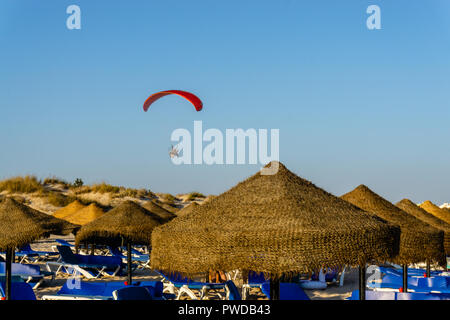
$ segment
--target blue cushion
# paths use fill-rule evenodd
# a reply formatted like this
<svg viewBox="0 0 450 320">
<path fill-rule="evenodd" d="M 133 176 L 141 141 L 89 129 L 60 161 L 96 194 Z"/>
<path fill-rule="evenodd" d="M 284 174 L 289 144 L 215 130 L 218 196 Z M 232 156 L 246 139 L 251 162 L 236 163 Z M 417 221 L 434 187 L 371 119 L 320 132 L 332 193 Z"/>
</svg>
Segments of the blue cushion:
<svg viewBox="0 0 450 320">
<path fill-rule="evenodd" d="M 280 300 L 310 300 L 309 298 L 300 286 L 296 283 L 280 283 Z M 270 282 L 267 282 L 263 284 L 261 288 L 263 293 L 270 299 Z"/>
<path fill-rule="evenodd" d="M 36 297 L 32 288 L 28 283 L 22 282 L 12 282 L 11 285 L 11 300 L 36 300 Z M 5 296 L 5 284 L 4 282 L 0 282 L 0 292 L 3 297 Z"/>
</svg>

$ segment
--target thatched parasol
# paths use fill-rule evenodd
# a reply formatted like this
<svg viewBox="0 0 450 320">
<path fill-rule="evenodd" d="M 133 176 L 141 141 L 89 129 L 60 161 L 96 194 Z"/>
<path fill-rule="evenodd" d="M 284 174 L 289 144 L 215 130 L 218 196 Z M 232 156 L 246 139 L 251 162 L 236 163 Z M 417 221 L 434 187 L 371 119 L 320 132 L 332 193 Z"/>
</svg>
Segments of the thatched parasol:
<svg viewBox="0 0 450 320">
<path fill-rule="evenodd" d="M 398 208 L 372 191 L 367 186 L 361 185 L 352 191 L 342 196 L 341 198 L 365 210 L 373 213 L 385 220 L 397 225 L 401 227 L 400 250 L 399 255 L 392 261 L 404 265 L 411 263 L 423 262 L 428 260 L 437 262 L 442 264 L 445 259 L 443 245 L 443 232 L 433 227 Z"/>
<path fill-rule="evenodd" d="M 67 216 L 71 215 L 84 208 L 85 208 L 85 204 L 84 206 L 80 201 L 76 200 L 74 201 L 68 205 L 58 210 L 53 213 L 53 216 L 57 218 L 63 219 Z"/>
<path fill-rule="evenodd" d="M 161 218 L 163 222 L 167 222 L 176 217 L 175 213 L 170 212 L 159 205 L 152 201 L 147 201 L 141 206 L 144 208 Z"/>
<path fill-rule="evenodd" d="M 428 200 L 421 204 L 420 203 L 420 207 L 431 214 L 440 219 L 448 224 L 450 224 L 450 213 L 447 211 L 440 208 L 434 204 L 430 201 L 429 202 Z"/>
<path fill-rule="evenodd" d="M 48 236 L 51 234 L 69 234 L 80 227 L 63 220 L 58 219 L 19 203 L 9 197 L 0 202 L 0 251 L 6 251 L 6 285 L 7 289 L 6 298 L 10 299 L 11 277 L 11 266 L 12 258 L 15 248 L 23 246 L 32 242 L 37 239 Z"/>
<path fill-rule="evenodd" d="M 153 203 L 164 209 L 169 212 L 174 214 L 178 211 L 180 210 L 180 209 L 169 204 L 156 199 L 151 201 L 153 202 Z"/>
<path fill-rule="evenodd" d="M 100 217 L 104 214 L 104 211 L 94 203 L 91 204 L 71 214 L 64 217 L 64 220 L 66 220 L 72 223 L 80 225 L 84 225 Z"/>
<path fill-rule="evenodd" d="M 372 260 L 385 261 L 397 253 L 399 232 L 398 228 L 336 197 L 294 174 L 280 163 L 278 172 L 273 175 L 256 174 L 208 202 L 196 207 L 190 214 L 178 217 L 170 222 L 155 229 L 152 235 L 152 243 L 151 264 L 153 268 L 190 276 L 215 270 L 229 271 L 237 269 L 262 272 L 272 279 L 279 279 L 284 275 L 290 275 L 318 270 L 321 268 L 342 265 L 360 265 Z"/>
<path fill-rule="evenodd" d="M 412 215 L 435 228 L 444 231 L 444 249 L 447 255 L 450 255 L 450 225 L 429 213 L 408 199 L 404 199 L 399 202 L 395 205 L 404 211 Z"/>
<path fill-rule="evenodd" d="M 179 211 L 177 213 L 177 217 L 183 216 L 192 212 L 195 208 L 199 206 L 200 205 L 196 202 L 192 202 L 192 203 L 188 205 Z"/>
<path fill-rule="evenodd" d="M 159 218 L 141 206 L 131 201 L 125 201 L 99 218 L 83 226 L 77 234 L 75 241 L 77 246 L 81 243 L 104 244 L 119 246 L 126 243 L 128 247 L 128 266 L 129 284 L 131 284 L 131 244 L 143 244 L 148 245 L 153 229 L 161 223 Z"/>
</svg>

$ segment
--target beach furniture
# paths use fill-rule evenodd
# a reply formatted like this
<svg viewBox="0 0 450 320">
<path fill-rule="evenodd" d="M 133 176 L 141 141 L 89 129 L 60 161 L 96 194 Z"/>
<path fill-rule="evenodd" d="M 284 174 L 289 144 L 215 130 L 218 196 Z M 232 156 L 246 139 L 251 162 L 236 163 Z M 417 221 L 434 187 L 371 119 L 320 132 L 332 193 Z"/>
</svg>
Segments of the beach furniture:
<svg viewBox="0 0 450 320">
<path fill-rule="evenodd" d="M 15 252 L 15 256 L 20 258 L 20 263 L 29 262 L 27 263 L 33 262 L 37 262 L 43 260 L 47 260 L 53 258 L 57 258 L 59 255 L 59 253 L 55 252 L 40 251 L 36 251 L 31 248 L 30 244 L 27 244 L 19 248 L 18 252 Z"/>
<path fill-rule="evenodd" d="M 450 277 L 435 276 L 427 278 L 425 277 L 408 277 L 408 292 L 419 292 L 446 293 L 450 293 Z M 367 283 L 368 288 L 370 288 L 376 291 L 393 291 L 400 290 L 400 288 L 403 288 L 403 278 L 400 276 L 391 274 L 387 274 L 379 281 L 371 281 Z"/>
<path fill-rule="evenodd" d="M 39 266 L 35 265 L 28 264 L 12 263 L 12 276 L 17 276 L 21 278 L 24 282 L 29 283 L 33 285 L 33 289 L 37 289 L 45 280 L 46 277 L 50 277 L 51 280 L 53 280 L 55 275 L 53 272 L 41 271 Z M 0 275 L 5 275 L 6 267 L 5 262 L 0 262 Z"/>
<path fill-rule="evenodd" d="M 263 284 L 267 282 L 265 278 L 263 273 L 258 273 L 250 271 L 248 275 L 247 282 L 248 283 L 243 284 L 242 289 L 242 297 L 245 301 L 246 299 L 250 289 L 253 288 L 259 288 L 261 289 Z"/>
<path fill-rule="evenodd" d="M 163 293 L 163 284 L 159 281 L 151 281 L 135 282 L 132 286 L 128 286 L 125 282 L 91 282 L 81 281 L 80 279 L 72 278 L 67 280 L 60 290 L 54 295 L 44 295 L 41 300 L 114 300 L 113 292 L 124 288 L 133 287 L 143 287 L 147 288 L 152 287 L 151 291 L 153 300 L 162 300 L 166 299 Z"/>
<path fill-rule="evenodd" d="M 280 300 L 310 300 L 309 298 L 300 286 L 299 284 L 295 283 L 284 283 L 282 282 L 278 285 L 280 285 Z M 267 282 L 262 285 L 261 290 L 268 298 L 269 299 L 271 299 L 270 292 L 270 282 Z"/>
<path fill-rule="evenodd" d="M 224 286 L 226 294 L 226 300 L 242 300 L 241 295 L 239 292 L 239 291 L 232 280 L 229 280 L 225 282 Z"/>
<path fill-rule="evenodd" d="M 36 300 L 36 297 L 32 288 L 30 284 L 20 281 L 14 281 L 13 277 L 11 284 L 11 295 L 9 299 L 10 300 Z M 4 277 L 0 282 L 0 300 L 5 300 L 6 298 L 6 293 L 5 282 Z"/>
<path fill-rule="evenodd" d="M 134 250 L 140 254 L 138 255 L 132 254 L 132 261 L 139 263 L 137 267 L 143 268 L 148 267 L 150 262 L 149 259 L 149 255 L 140 253 L 140 252 L 136 250 Z M 116 257 L 120 257 L 125 264 L 128 258 L 123 253 L 119 251 L 118 247 L 108 246 L 108 250 L 111 255 Z M 135 271 L 135 268 L 131 269 Z"/>
<path fill-rule="evenodd" d="M 450 300 L 450 294 L 430 293 L 409 293 L 411 292 L 405 293 L 396 292 L 376 291 L 366 291 L 366 300 Z M 359 291 L 355 289 L 352 293 L 351 297 L 347 298 L 347 300 L 359 300 Z"/>
<path fill-rule="evenodd" d="M 260 288 L 263 294 L 265 294 L 270 300 L 270 281 L 265 279 L 262 273 L 249 272 L 247 283 L 243 285 L 242 290 L 242 296 L 244 300 L 246 299 L 250 288 Z M 293 283 L 288 283 L 280 282 L 280 300 L 309 300 L 309 299 L 302 289 L 301 284 Z M 318 281 L 303 281 L 306 282 L 320 282 Z M 326 288 L 326 282 L 325 285 Z"/>
<path fill-rule="evenodd" d="M 209 291 L 214 290 L 221 299 L 225 298 L 217 291 L 225 289 L 225 283 L 214 283 L 194 281 L 188 278 L 182 276 L 178 274 L 167 274 L 161 271 L 156 270 L 156 272 L 164 278 L 163 282 L 164 286 L 164 292 L 168 292 L 176 295 L 176 300 L 178 300 L 184 295 L 188 296 L 194 300 L 205 298 Z M 195 294 L 194 290 L 199 292 L 199 297 Z"/>
<path fill-rule="evenodd" d="M 114 300 L 154 300 L 153 297 L 154 295 L 152 291 L 152 287 L 142 287 L 132 286 L 130 287 L 126 287 L 113 291 L 112 293 Z"/>
<path fill-rule="evenodd" d="M 47 262 L 46 266 L 48 271 L 52 271 L 51 266 L 57 266 L 56 275 L 60 272 L 63 271 L 70 274 L 80 274 L 89 279 L 100 277 L 102 275 L 106 275 L 115 276 L 122 270 L 122 260 L 118 257 L 104 256 L 84 255 L 74 254 L 69 246 L 56 246 L 61 258 L 59 262 Z"/>
</svg>

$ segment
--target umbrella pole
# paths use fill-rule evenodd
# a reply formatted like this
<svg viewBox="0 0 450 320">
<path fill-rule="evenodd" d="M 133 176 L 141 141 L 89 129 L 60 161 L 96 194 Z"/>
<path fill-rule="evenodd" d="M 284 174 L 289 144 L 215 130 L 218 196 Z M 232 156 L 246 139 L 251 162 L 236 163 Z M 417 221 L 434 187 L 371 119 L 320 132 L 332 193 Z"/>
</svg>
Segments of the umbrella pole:
<svg viewBox="0 0 450 320">
<path fill-rule="evenodd" d="M 271 299 L 269 300 L 280 300 L 280 284 L 279 279 L 275 280 L 271 278 L 270 281 L 270 295 Z"/>
<path fill-rule="evenodd" d="M 128 274 L 128 285 L 132 285 L 132 272 L 131 268 L 132 266 L 131 249 L 131 243 L 129 242 L 127 242 L 127 260 L 128 266 L 127 264 Z"/>
<path fill-rule="evenodd" d="M 366 300 L 366 268 L 365 264 L 363 264 L 359 266 L 359 300 Z"/>
<path fill-rule="evenodd" d="M 408 266 L 409 265 L 405 264 L 403 266 L 403 292 L 408 292 Z"/>
<path fill-rule="evenodd" d="M 14 253 L 14 248 L 7 248 L 6 253 L 6 264 L 5 277 L 6 275 L 5 284 L 5 295 L 6 300 L 10 300 L 11 298 L 11 283 L 12 255 L 13 251 Z"/>
<path fill-rule="evenodd" d="M 430 268 L 430 261 L 431 260 L 427 259 L 426 266 L 426 275 L 428 279 L 430 276 L 431 271 Z"/>
</svg>

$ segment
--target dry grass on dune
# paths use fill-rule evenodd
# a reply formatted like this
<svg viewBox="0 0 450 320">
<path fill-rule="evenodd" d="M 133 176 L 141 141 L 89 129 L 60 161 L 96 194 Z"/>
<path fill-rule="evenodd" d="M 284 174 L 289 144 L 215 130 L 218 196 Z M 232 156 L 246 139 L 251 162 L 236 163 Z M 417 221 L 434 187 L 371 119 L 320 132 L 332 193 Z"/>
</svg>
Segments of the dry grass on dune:
<svg viewBox="0 0 450 320">
<path fill-rule="evenodd" d="M 44 189 L 40 181 L 34 176 L 26 176 L 22 177 L 15 177 L 1 181 L 0 182 L 0 192 L 5 191 L 12 193 L 27 193 L 42 192 Z"/>
</svg>

